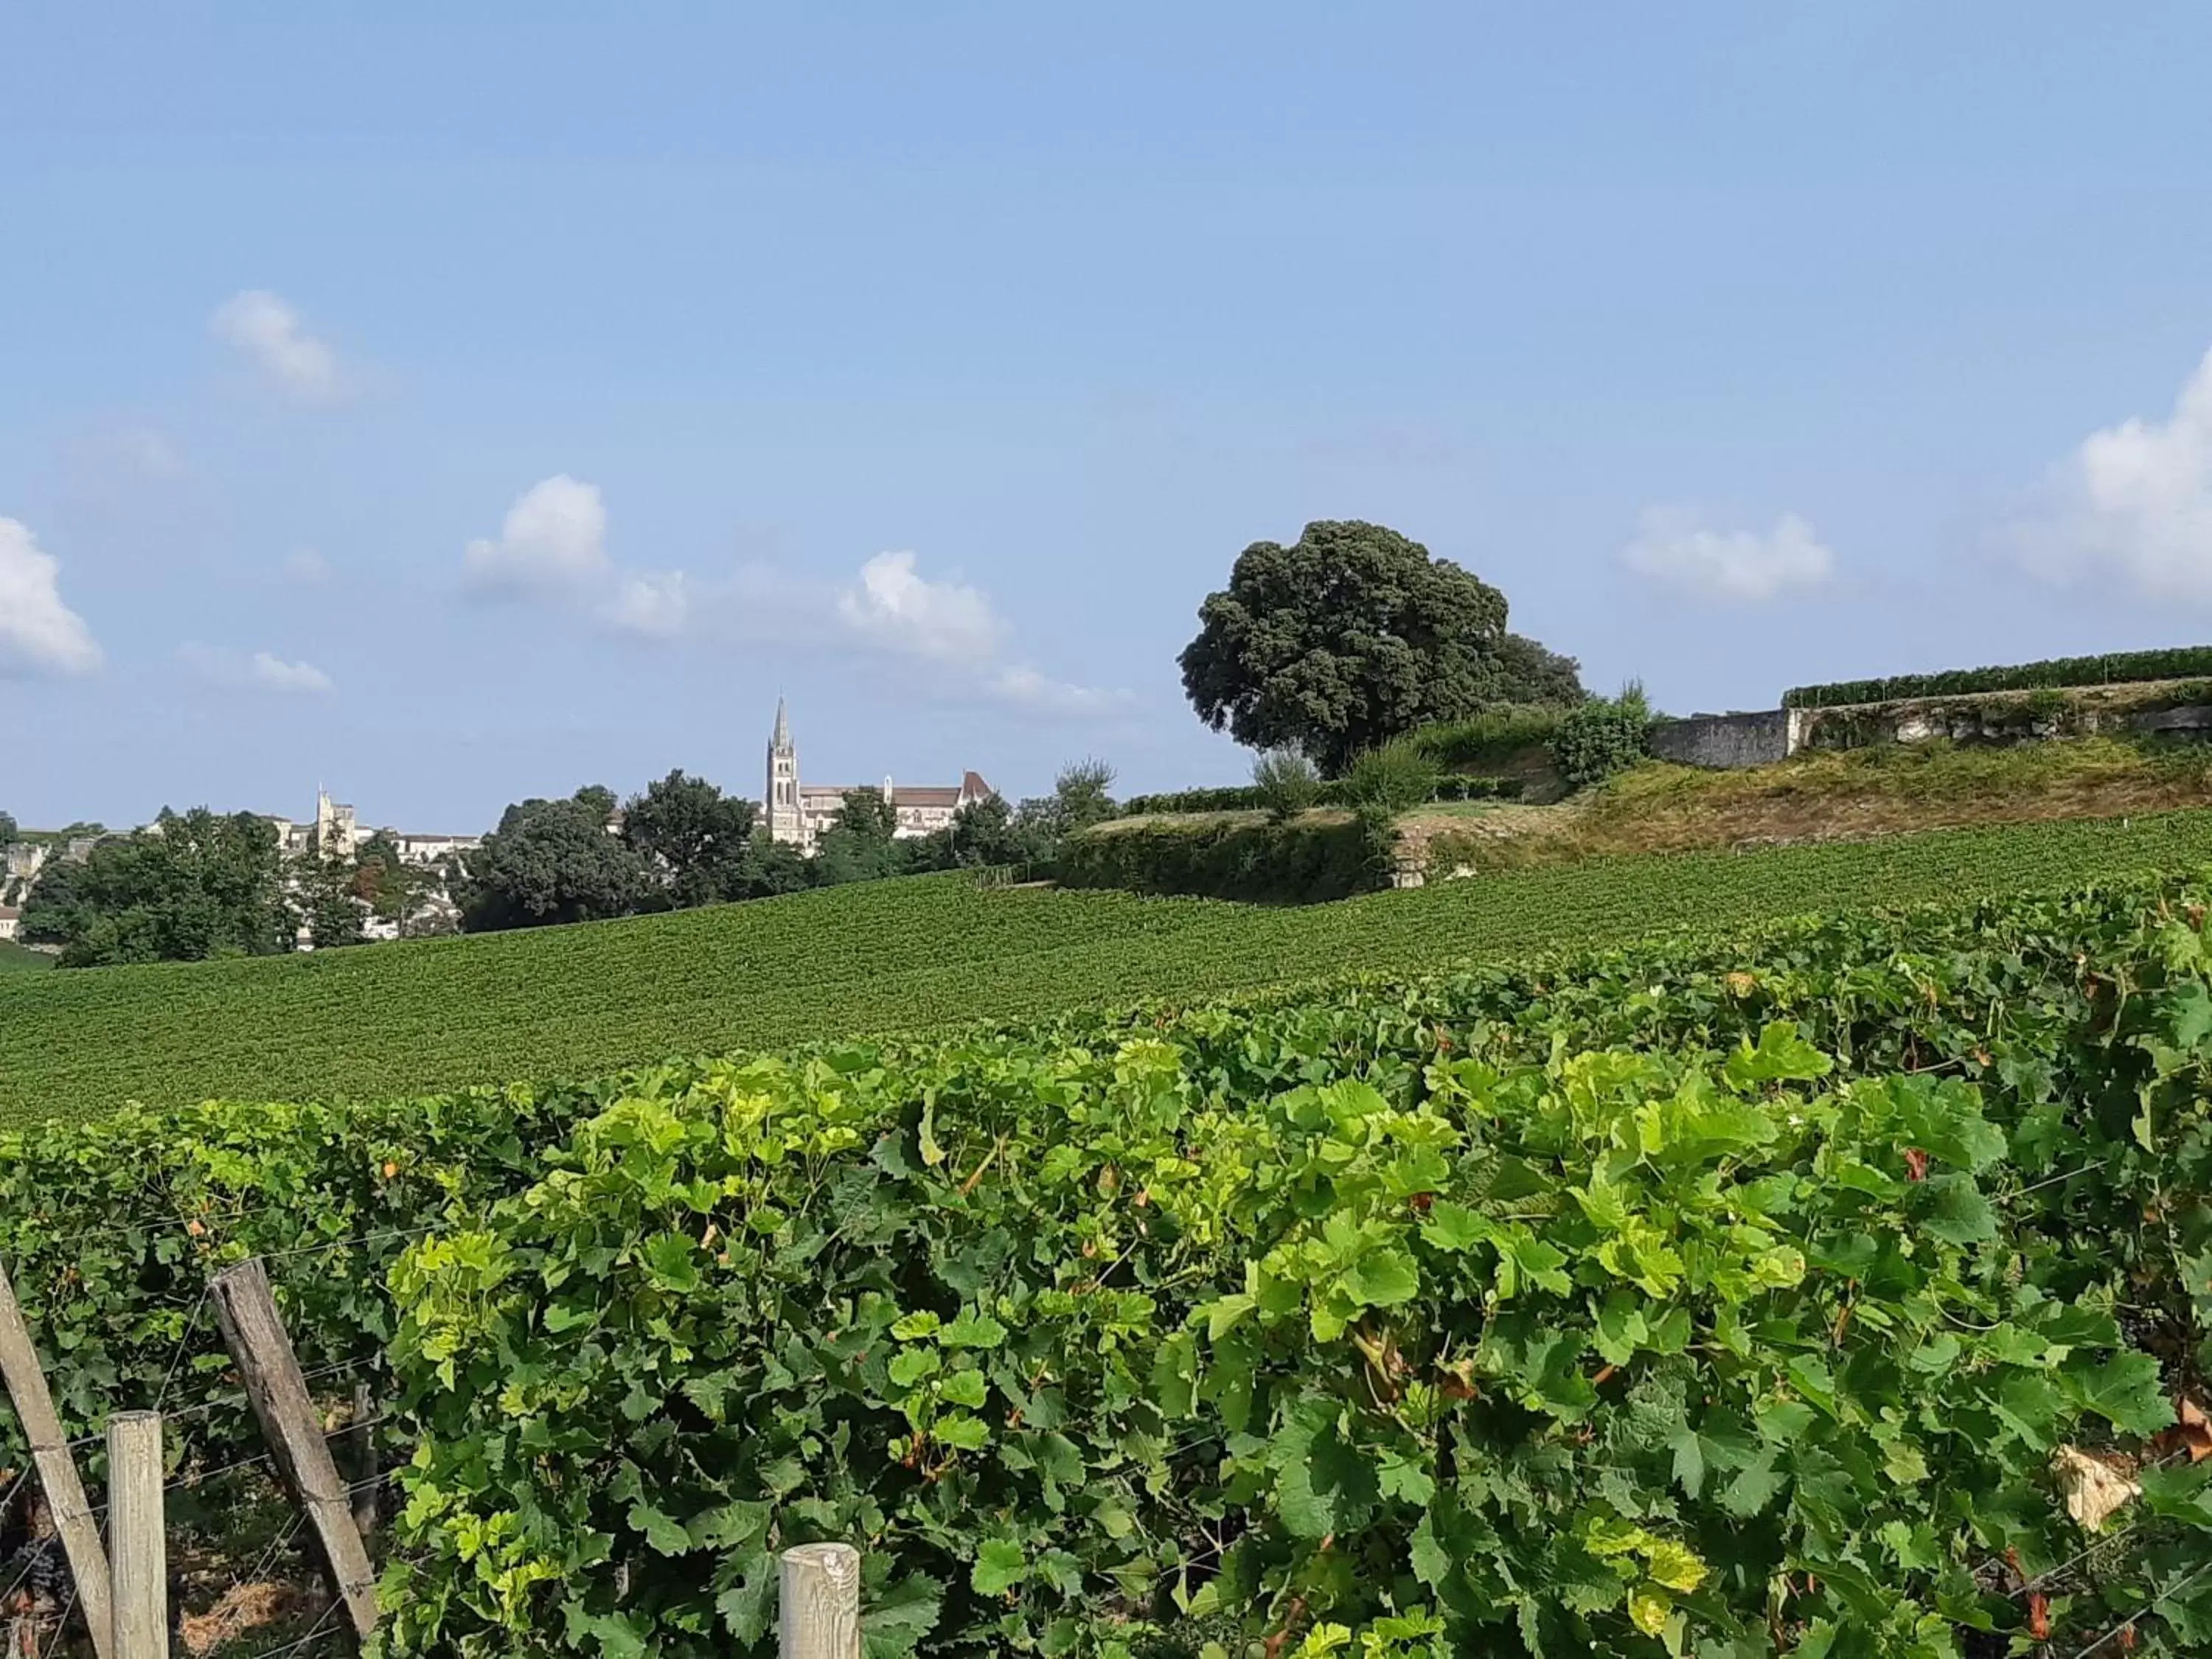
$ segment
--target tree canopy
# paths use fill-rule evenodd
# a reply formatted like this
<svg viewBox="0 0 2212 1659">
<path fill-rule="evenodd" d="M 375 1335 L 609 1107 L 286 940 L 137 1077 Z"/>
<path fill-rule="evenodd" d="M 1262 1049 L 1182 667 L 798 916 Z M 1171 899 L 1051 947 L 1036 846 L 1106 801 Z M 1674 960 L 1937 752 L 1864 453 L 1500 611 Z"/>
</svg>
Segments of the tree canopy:
<svg viewBox="0 0 2212 1659">
<path fill-rule="evenodd" d="M 1508 603 L 1498 589 L 1393 530 L 1358 520 L 1309 523 L 1295 544 L 1255 542 L 1237 556 L 1226 589 L 1210 594 L 1200 607 L 1200 631 L 1179 656 L 1187 696 L 1206 723 L 1256 749 L 1295 747 L 1332 773 L 1340 773 L 1353 756 L 1432 721 L 1461 719 L 1499 703 L 1573 703 L 1582 697 L 1575 662 L 1507 631 Z"/>
<path fill-rule="evenodd" d="M 165 809 L 149 830 L 97 844 L 81 864 L 51 860 L 29 893 L 21 930 L 26 939 L 64 945 L 58 965 L 73 967 L 281 953 L 292 948 L 297 922 L 285 896 L 276 830 L 268 821 L 246 813 L 222 817 L 202 806 L 181 814 Z"/>
<path fill-rule="evenodd" d="M 751 801 L 726 794 L 706 779 L 690 776 L 679 769 L 650 785 L 625 805 L 622 839 L 643 859 L 661 902 L 670 908 L 683 908 L 756 896 L 763 879 L 753 845 L 758 810 Z"/>
<path fill-rule="evenodd" d="M 897 826 L 896 810 L 880 788 L 863 786 L 851 790 L 844 795 L 831 827 L 831 833 L 842 831 L 863 842 L 889 842 L 894 837 Z"/>
<path fill-rule="evenodd" d="M 625 840 L 608 830 L 616 799 L 605 788 L 592 785 L 565 800 L 530 799 L 507 808 L 497 830 L 465 855 L 463 890 L 457 896 L 467 928 L 478 931 L 603 919 L 629 914 L 639 908 L 653 887 L 645 860 Z"/>
</svg>

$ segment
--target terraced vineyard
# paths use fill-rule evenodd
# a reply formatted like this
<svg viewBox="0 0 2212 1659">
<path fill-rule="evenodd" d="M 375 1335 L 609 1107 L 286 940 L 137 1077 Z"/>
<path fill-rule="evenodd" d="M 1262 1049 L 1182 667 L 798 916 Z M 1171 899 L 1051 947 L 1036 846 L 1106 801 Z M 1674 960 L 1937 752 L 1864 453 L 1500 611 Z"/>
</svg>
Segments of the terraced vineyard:
<svg viewBox="0 0 2212 1659">
<path fill-rule="evenodd" d="M 981 891 L 958 876 L 848 887 L 769 902 L 590 926 L 259 960 L 7 976 L 0 981 L 0 1120 L 94 1115 L 125 1101 L 389 1096 L 477 1081 L 591 1074 L 665 1057 L 872 1031 L 935 1029 L 1324 976 L 1352 969 L 1430 969 L 1463 960 L 1669 933 L 1723 931 L 1779 915 L 2075 884 L 2123 872 L 2212 863 L 2212 810 L 2118 821 L 2043 823 L 1768 851 L 1600 860 L 1304 908 L 1265 908 L 1097 892 Z"/>
</svg>

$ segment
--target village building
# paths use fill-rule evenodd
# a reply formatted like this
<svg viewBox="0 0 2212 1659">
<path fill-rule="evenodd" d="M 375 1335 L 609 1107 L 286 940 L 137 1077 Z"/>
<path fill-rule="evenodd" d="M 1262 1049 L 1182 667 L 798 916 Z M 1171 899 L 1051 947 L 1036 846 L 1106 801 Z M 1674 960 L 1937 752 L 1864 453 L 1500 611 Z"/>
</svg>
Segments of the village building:
<svg viewBox="0 0 2212 1659">
<path fill-rule="evenodd" d="M 795 847 L 809 856 L 817 849 L 821 836 L 833 826 L 848 795 L 866 786 L 811 784 L 802 781 L 784 701 L 780 697 L 769 750 L 764 804 L 768 831 L 774 841 Z M 970 769 L 956 786 L 900 786 L 887 775 L 878 787 L 895 812 L 895 836 L 902 839 L 918 838 L 949 828 L 957 810 L 994 793 L 981 775 Z"/>
</svg>

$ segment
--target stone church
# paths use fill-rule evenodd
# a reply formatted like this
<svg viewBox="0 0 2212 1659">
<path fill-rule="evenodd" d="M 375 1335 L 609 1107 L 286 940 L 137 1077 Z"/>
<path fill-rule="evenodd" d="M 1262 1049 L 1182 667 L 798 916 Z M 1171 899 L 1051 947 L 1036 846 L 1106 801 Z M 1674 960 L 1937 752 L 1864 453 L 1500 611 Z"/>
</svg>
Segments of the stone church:
<svg viewBox="0 0 2212 1659">
<path fill-rule="evenodd" d="M 784 701 L 779 698 L 768 757 L 765 802 L 767 827 L 772 838 L 812 855 L 822 835 L 832 826 L 847 795 L 862 786 L 802 783 Z M 880 786 L 881 793 L 895 810 L 896 838 L 916 838 L 950 827 L 956 810 L 994 793 L 979 773 L 968 769 L 957 787 L 897 786 L 886 775 Z"/>
</svg>

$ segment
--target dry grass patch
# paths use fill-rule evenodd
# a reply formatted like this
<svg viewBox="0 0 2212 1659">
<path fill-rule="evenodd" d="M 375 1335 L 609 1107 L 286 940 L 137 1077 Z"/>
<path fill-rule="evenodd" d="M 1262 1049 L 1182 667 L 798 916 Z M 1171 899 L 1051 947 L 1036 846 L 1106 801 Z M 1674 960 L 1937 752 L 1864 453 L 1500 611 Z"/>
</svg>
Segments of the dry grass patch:
<svg viewBox="0 0 2212 1659">
<path fill-rule="evenodd" d="M 1470 821 L 1421 820 L 1417 845 L 1422 861 L 1478 870 L 1569 863 L 1591 857 L 1860 840 L 1925 830 L 2070 818 L 2119 818 L 2212 803 L 2212 747 L 2094 738 L 2002 748 L 1955 747 L 1943 743 L 1806 753 L 1771 766 L 1723 773 L 1652 762 L 1572 802 Z"/>
</svg>

